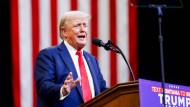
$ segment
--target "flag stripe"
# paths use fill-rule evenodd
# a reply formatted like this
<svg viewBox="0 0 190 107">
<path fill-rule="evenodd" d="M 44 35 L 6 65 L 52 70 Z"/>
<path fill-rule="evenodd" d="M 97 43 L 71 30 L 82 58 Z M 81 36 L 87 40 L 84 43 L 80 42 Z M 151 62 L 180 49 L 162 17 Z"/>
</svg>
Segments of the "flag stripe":
<svg viewBox="0 0 190 107">
<path fill-rule="evenodd" d="M 128 16 L 127 18 L 128 9 L 127 0 L 117 0 L 117 9 L 116 7 L 117 11 L 117 33 L 116 38 L 118 43 L 117 44 L 123 52 L 123 53 L 126 57 L 128 60 L 128 54 L 127 54 L 129 50 L 128 45 L 128 36 L 129 38 L 128 29 Z M 117 54 L 118 61 L 117 64 L 118 65 L 117 68 L 117 80 L 119 83 L 123 82 L 128 81 L 129 76 L 128 73 L 129 73 L 127 67 L 127 66 L 122 56 L 120 55 L 122 54 Z M 125 78 L 119 78 L 122 77 L 125 76 Z"/>
<path fill-rule="evenodd" d="M 56 45 L 57 43 L 57 33 L 58 35 L 57 31 L 57 27 L 58 29 L 57 24 L 57 0 L 51 0 L 51 4 L 50 2 L 51 6 L 51 27 L 52 35 L 51 33 L 52 36 L 51 41 L 52 39 L 52 44 L 50 45 Z"/>
<path fill-rule="evenodd" d="M 117 30 L 116 27 L 116 13 L 117 15 L 116 10 L 116 0 L 110 0 L 110 8 L 109 6 L 110 10 L 110 25 L 111 23 L 110 30 L 110 40 L 116 44 L 117 44 L 116 35 Z M 110 80 L 111 82 L 111 86 L 115 85 L 117 82 L 117 75 L 116 71 L 117 73 L 116 69 L 117 71 L 116 67 L 117 61 L 116 53 L 112 52 L 111 53 L 110 57 L 111 61 L 110 63 L 111 71 L 111 76 Z"/>
<path fill-rule="evenodd" d="M 78 9 L 77 4 L 78 0 L 71 0 L 71 10 L 77 10 Z"/>
<path fill-rule="evenodd" d="M 88 40 L 87 44 L 84 49 L 92 54 L 97 57 L 103 76 L 106 81 L 108 86 L 110 87 L 118 83 L 125 82 L 129 81 L 130 74 L 127 66 L 121 55 L 111 51 L 106 51 L 104 48 L 95 46 L 91 42 L 93 38 L 100 38 L 105 43 L 110 40 L 120 47 L 126 57 L 129 61 L 132 66 L 133 71 L 136 77 L 138 68 L 137 45 L 137 16 L 136 9 L 129 6 L 128 4 L 128 0 L 52 0 L 11 0 L 11 19 L 12 43 L 13 73 L 13 90 L 15 107 L 29 107 L 36 106 L 36 96 L 34 78 L 33 71 L 35 59 L 37 54 L 40 50 L 45 48 L 49 46 L 55 45 L 62 42 L 59 36 L 59 30 L 58 28 L 61 17 L 63 13 L 72 10 L 78 10 L 83 11 L 91 15 L 91 19 L 89 23 L 89 27 Z"/>
<path fill-rule="evenodd" d="M 109 26 L 112 25 L 108 22 L 110 22 L 109 13 L 109 0 L 99 0 L 98 5 L 98 32 L 99 30 L 97 37 L 98 35 L 98 39 L 99 38 L 105 42 L 110 39 Z M 110 86 L 110 68 L 111 70 L 110 65 L 110 51 L 105 51 L 105 49 L 103 48 L 98 48 L 98 58 L 100 67 L 103 75 L 104 75 L 104 79 L 106 80 L 108 86 Z"/>
<path fill-rule="evenodd" d="M 32 72 L 34 69 L 33 70 L 34 66 L 34 65 L 36 57 L 39 51 L 39 1 L 37 0 L 33 0 L 31 1 L 32 3 L 32 51 L 33 49 L 32 53 L 33 51 L 32 56 L 33 56 L 32 59 Z M 33 93 L 33 105 L 34 103 L 33 107 L 37 106 L 35 105 L 36 103 L 36 88 L 34 78 L 34 73 L 32 73 L 32 75 L 33 81 L 32 79 L 33 85 L 33 91 L 32 89 Z"/>
<path fill-rule="evenodd" d="M 97 38 L 98 32 L 98 28 L 97 30 L 98 25 L 97 21 L 98 23 L 97 16 L 98 13 L 97 8 L 97 0 L 92 0 L 91 3 L 91 39 L 96 38 Z M 98 57 L 98 54 L 97 56 L 98 52 L 97 47 L 95 45 L 91 45 L 91 52 L 94 56 Z"/>
<path fill-rule="evenodd" d="M 138 64 L 138 48 L 137 44 L 138 46 L 137 31 L 138 33 L 137 24 L 137 8 L 130 6 L 129 8 L 129 12 L 128 16 L 130 21 L 129 22 L 129 26 L 128 31 L 129 29 L 129 52 L 128 52 L 130 57 L 129 58 L 129 62 L 131 65 L 131 67 L 133 71 L 134 75 L 136 78 L 137 81 Z M 132 80 L 132 78 L 129 79 Z"/>
<path fill-rule="evenodd" d="M 19 62 L 20 57 L 19 52 L 19 29 L 18 24 L 19 26 L 18 22 L 19 24 L 18 15 L 19 14 L 18 7 L 19 7 L 18 4 L 18 0 L 11 0 L 11 7 L 10 5 L 11 9 L 11 34 L 12 42 L 11 40 L 12 44 L 12 74 L 13 90 L 14 106 L 17 107 L 21 107 L 20 104 L 21 106 L 20 102 L 21 104 L 20 97 L 20 72 L 19 70 L 20 68 L 19 64 L 20 60 Z"/>
<path fill-rule="evenodd" d="M 32 107 L 33 105 L 33 93 L 32 80 L 33 82 L 32 75 L 33 75 L 32 68 L 32 57 L 28 57 L 28 56 L 32 56 L 32 39 L 31 22 L 31 0 L 19 0 L 19 13 L 20 11 L 19 18 L 19 28 L 20 36 L 19 40 L 20 58 L 20 77 L 21 95 L 19 96 L 23 96 L 21 98 L 21 107 Z M 29 84 L 31 85 L 28 85 Z"/>
<path fill-rule="evenodd" d="M 40 7 L 40 16 L 39 14 L 40 18 L 40 50 L 46 47 L 51 46 L 52 42 L 51 44 L 51 33 L 52 35 L 51 30 L 51 26 L 50 26 L 51 24 L 50 15 L 51 17 L 50 12 L 50 0 L 39 0 L 40 5 L 39 9 Z"/>
</svg>

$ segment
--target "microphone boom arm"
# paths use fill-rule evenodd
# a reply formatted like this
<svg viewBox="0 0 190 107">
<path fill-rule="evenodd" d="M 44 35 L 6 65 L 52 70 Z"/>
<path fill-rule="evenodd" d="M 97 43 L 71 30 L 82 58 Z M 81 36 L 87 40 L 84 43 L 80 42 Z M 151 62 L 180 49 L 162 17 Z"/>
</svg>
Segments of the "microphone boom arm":
<svg viewBox="0 0 190 107">
<path fill-rule="evenodd" d="M 113 51 L 117 53 L 119 53 L 121 52 L 117 50 L 119 49 L 116 49 L 110 46 L 110 42 L 109 41 L 105 44 L 104 49 L 108 51 L 109 50 Z"/>
<path fill-rule="evenodd" d="M 115 52 L 120 53 L 124 59 L 128 67 L 133 80 L 134 82 L 135 80 L 134 73 L 133 72 L 130 65 L 129 64 L 122 51 L 119 47 L 112 42 L 113 41 L 108 40 L 108 45 L 111 44 L 118 49 L 115 51 Z M 113 51 L 114 51 L 114 50 L 113 49 Z M 120 52 L 118 52 L 118 51 L 119 51 Z"/>
</svg>

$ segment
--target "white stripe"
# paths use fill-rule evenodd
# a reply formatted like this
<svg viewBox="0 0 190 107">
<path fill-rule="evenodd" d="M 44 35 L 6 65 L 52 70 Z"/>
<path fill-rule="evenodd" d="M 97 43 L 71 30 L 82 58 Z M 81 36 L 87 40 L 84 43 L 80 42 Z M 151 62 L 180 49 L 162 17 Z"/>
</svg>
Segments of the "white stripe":
<svg viewBox="0 0 190 107">
<path fill-rule="evenodd" d="M 98 9 L 98 32 L 99 30 L 98 35 L 100 37 L 97 37 L 105 42 L 107 42 L 109 39 L 109 25 L 110 27 L 109 21 L 110 17 L 109 19 L 109 0 L 99 0 L 98 3 L 99 8 Z M 107 51 L 100 47 L 99 49 L 98 47 L 99 53 L 98 52 L 99 57 L 98 58 L 100 67 L 105 80 L 106 80 L 108 86 L 110 86 L 110 62 L 109 64 L 110 60 L 110 52 Z"/>
<path fill-rule="evenodd" d="M 57 21 L 58 29 L 58 43 L 61 43 L 62 42 L 62 38 L 61 40 L 60 38 L 59 25 L 62 15 L 66 12 L 70 10 L 70 0 L 58 0 L 57 4 L 58 10 L 57 8 L 58 12 L 58 17 Z"/>
<path fill-rule="evenodd" d="M 126 59 L 128 59 L 128 54 L 129 50 L 128 45 L 129 47 L 128 43 L 129 45 L 128 38 L 128 32 L 127 34 L 128 30 L 127 26 L 128 24 L 128 20 L 127 22 L 128 18 L 127 16 L 128 14 L 127 8 L 128 10 L 128 8 L 126 4 L 127 4 L 127 0 L 117 0 L 116 5 L 117 3 L 117 13 L 116 11 L 117 15 L 116 14 L 117 18 L 117 40 L 118 44 L 117 44 L 123 52 L 125 55 Z M 117 70 L 118 78 L 117 76 L 118 80 L 117 79 L 118 83 L 127 82 L 129 78 L 128 76 L 129 74 L 127 66 L 122 56 L 120 55 L 122 54 L 117 54 L 118 61 L 117 62 Z"/>
<path fill-rule="evenodd" d="M 31 39 L 32 41 L 31 22 L 31 1 L 29 0 L 19 0 L 19 32 L 20 36 L 19 40 L 20 58 L 20 82 L 21 100 L 20 98 L 21 103 L 21 107 L 32 107 L 33 105 L 33 96 L 32 75 L 33 75 L 32 68 L 32 43 Z"/>
<path fill-rule="evenodd" d="M 91 14 L 90 11 L 91 7 L 90 0 L 78 0 L 78 10 L 82 11 L 89 14 L 90 15 Z M 91 30 L 90 32 L 91 28 L 90 30 L 91 23 L 90 22 L 92 21 L 89 21 L 89 25 L 88 29 L 89 27 L 88 32 L 89 30 L 88 35 L 88 41 L 85 47 L 84 48 L 86 51 L 91 52 L 91 40 L 90 42 L 91 38 L 91 33 L 90 35 Z"/>
<path fill-rule="evenodd" d="M 40 50 L 46 47 L 51 46 L 51 25 L 50 10 L 50 0 L 39 0 L 39 8 L 40 20 L 39 18 L 40 22 Z"/>
<path fill-rule="evenodd" d="M 90 10 L 91 6 L 90 2 L 92 1 L 88 0 L 78 0 L 78 10 L 82 11 L 86 13 L 90 14 Z"/>
</svg>

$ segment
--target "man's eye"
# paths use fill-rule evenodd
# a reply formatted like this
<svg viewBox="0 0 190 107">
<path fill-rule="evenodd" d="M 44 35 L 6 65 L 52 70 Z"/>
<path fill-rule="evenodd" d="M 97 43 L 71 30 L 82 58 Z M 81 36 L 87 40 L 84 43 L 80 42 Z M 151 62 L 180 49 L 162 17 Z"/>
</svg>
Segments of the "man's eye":
<svg viewBox="0 0 190 107">
<path fill-rule="evenodd" d="M 79 25 L 74 25 L 74 27 L 79 27 Z"/>
</svg>

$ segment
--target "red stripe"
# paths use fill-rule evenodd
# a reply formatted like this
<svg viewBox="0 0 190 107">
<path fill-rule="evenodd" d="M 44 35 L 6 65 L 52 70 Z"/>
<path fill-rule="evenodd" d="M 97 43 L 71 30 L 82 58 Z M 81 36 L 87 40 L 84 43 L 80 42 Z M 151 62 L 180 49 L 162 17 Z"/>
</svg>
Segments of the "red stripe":
<svg viewBox="0 0 190 107">
<path fill-rule="evenodd" d="M 57 38 L 58 33 L 57 32 L 57 0 L 51 0 L 51 25 L 52 37 L 51 41 L 52 39 L 52 45 L 56 45 L 58 41 Z"/>
<path fill-rule="evenodd" d="M 93 38 L 97 38 L 98 34 L 98 13 L 97 8 L 98 10 L 97 2 L 98 4 L 97 0 L 92 0 L 91 3 L 91 41 L 89 42 L 91 42 Z M 96 46 L 92 44 L 91 47 L 91 52 L 94 56 L 98 57 L 98 50 L 97 46 Z"/>
<path fill-rule="evenodd" d="M 12 77 L 13 91 L 14 107 L 19 107 L 21 106 L 20 101 L 20 75 L 19 68 L 20 70 L 19 62 L 20 64 L 19 58 L 20 60 L 19 55 L 19 29 L 18 22 L 19 24 L 18 16 L 19 12 L 18 14 L 18 0 L 11 0 L 11 5 L 10 3 L 11 7 L 11 35 L 12 49 L 11 47 L 12 51 Z"/>
<path fill-rule="evenodd" d="M 138 64 L 138 46 L 137 42 L 138 44 L 137 33 L 138 32 L 137 25 L 137 8 L 135 7 L 129 6 L 129 16 L 128 14 L 129 18 L 129 57 L 130 55 L 129 60 L 130 65 L 131 63 L 131 67 L 134 73 L 135 79 L 137 80 Z M 130 80 L 132 80 L 132 77 L 130 77 Z"/>
<path fill-rule="evenodd" d="M 39 28 L 39 4 L 38 2 L 40 1 L 36 0 L 31 0 L 32 8 L 32 51 L 33 49 L 32 54 L 32 59 L 33 57 L 32 61 L 33 61 L 32 65 L 33 63 L 32 67 L 33 69 L 34 67 L 34 65 L 36 57 L 39 51 L 39 31 L 40 33 Z M 36 107 L 36 88 L 34 79 L 34 75 L 32 75 L 33 79 L 32 83 L 33 81 L 33 107 Z M 31 70 L 33 71 L 35 69 Z"/>
<path fill-rule="evenodd" d="M 77 0 L 70 0 L 71 2 L 71 10 L 77 10 L 78 9 L 77 4 Z"/>
<path fill-rule="evenodd" d="M 116 38 L 116 31 L 117 33 L 116 29 L 117 25 L 116 24 L 116 14 L 117 16 L 116 11 L 116 0 L 110 0 L 110 17 L 109 15 L 110 19 L 110 26 L 111 24 L 110 29 L 110 40 L 116 44 L 117 43 Z M 116 54 L 115 52 L 111 52 L 110 57 L 111 61 L 110 64 L 111 72 L 111 76 L 110 80 L 111 84 L 110 85 L 112 86 L 116 84 L 117 84 L 117 67 L 116 69 L 117 65 L 117 59 Z"/>
</svg>

